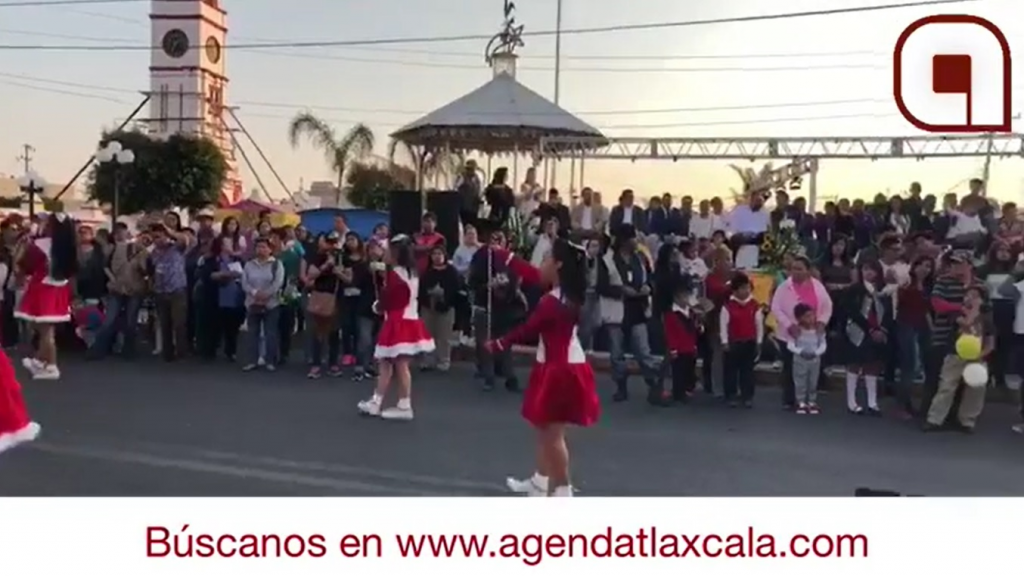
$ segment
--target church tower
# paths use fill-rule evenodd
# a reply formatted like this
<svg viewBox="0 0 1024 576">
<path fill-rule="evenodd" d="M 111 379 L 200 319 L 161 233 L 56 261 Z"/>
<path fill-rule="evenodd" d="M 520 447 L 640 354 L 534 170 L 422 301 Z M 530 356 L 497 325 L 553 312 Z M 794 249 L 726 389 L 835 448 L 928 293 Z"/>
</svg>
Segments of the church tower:
<svg viewBox="0 0 1024 576">
<path fill-rule="evenodd" d="M 222 203 L 233 203 L 241 199 L 242 185 L 238 175 L 233 139 L 225 117 L 225 110 L 228 79 L 226 75 L 224 46 L 227 33 L 227 14 L 220 6 L 222 0 L 152 0 L 150 13 L 152 44 L 150 71 L 150 115 L 147 121 L 150 134 L 157 138 L 167 138 L 178 133 L 206 137 L 220 146 L 228 162 L 228 178 L 222 193 Z"/>
</svg>

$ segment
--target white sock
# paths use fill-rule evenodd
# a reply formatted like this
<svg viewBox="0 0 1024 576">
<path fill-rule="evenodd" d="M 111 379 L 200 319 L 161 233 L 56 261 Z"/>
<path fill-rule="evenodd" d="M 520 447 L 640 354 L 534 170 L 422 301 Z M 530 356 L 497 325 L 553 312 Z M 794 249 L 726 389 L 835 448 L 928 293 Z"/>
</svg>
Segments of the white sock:
<svg viewBox="0 0 1024 576">
<path fill-rule="evenodd" d="M 847 372 L 846 377 L 846 389 L 847 405 L 850 410 L 854 410 L 858 408 L 858 405 L 856 397 L 857 386 L 859 377 L 859 374 L 855 372 Z"/>
<path fill-rule="evenodd" d="M 877 410 L 878 408 L 877 398 L 878 386 L 878 376 L 868 375 L 864 377 L 865 382 L 867 401 L 868 407 L 873 410 Z"/>
<path fill-rule="evenodd" d="M 382 403 L 383 397 L 376 392 L 374 392 L 372 396 L 372 402 L 379 404 Z"/>
<path fill-rule="evenodd" d="M 407 397 L 406 398 L 402 398 L 398 400 L 396 405 L 398 409 L 405 410 L 411 410 L 411 399 Z"/>
<path fill-rule="evenodd" d="M 538 472 L 535 472 L 531 478 L 531 482 L 538 488 L 546 492 L 548 488 L 548 477 L 542 475 Z"/>
</svg>

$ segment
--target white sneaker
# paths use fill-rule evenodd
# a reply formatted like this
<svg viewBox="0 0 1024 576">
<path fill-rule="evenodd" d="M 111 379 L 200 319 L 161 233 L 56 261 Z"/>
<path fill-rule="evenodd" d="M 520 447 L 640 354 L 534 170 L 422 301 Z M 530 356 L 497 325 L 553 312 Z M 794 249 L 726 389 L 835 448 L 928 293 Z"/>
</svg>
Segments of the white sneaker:
<svg viewBox="0 0 1024 576">
<path fill-rule="evenodd" d="M 45 365 L 33 373 L 33 378 L 37 380 L 58 380 L 61 375 L 59 368 L 55 365 Z"/>
<path fill-rule="evenodd" d="M 381 400 L 375 396 L 367 400 L 362 401 L 358 403 L 357 408 L 361 414 L 369 416 L 381 416 Z"/>
<path fill-rule="evenodd" d="M 402 407 L 398 406 L 395 406 L 384 410 L 380 414 L 380 416 L 385 419 L 390 420 L 411 421 L 414 417 L 413 409 L 409 406 Z"/>
<path fill-rule="evenodd" d="M 518 479 L 511 477 L 506 478 L 506 485 L 509 491 L 518 494 L 524 494 L 533 497 L 542 497 L 547 496 L 548 484 L 548 478 L 535 474 L 527 479 Z"/>
<path fill-rule="evenodd" d="M 572 486 L 560 486 L 555 489 L 551 496 L 554 497 L 574 497 Z"/>
<path fill-rule="evenodd" d="M 28 370 L 34 374 L 39 371 L 44 367 L 44 363 L 35 358 L 31 357 L 27 357 L 22 359 L 22 365 Z"/>
<path fill-rule="evenodd" d="M 17 431 L 11 433 L 0 435 L 0 452 L 3 452 L 23 443 L 34 441 L 40 435 L 41 429 L 39 423 L 31 422 L 23 428 Z"/>
</svg>

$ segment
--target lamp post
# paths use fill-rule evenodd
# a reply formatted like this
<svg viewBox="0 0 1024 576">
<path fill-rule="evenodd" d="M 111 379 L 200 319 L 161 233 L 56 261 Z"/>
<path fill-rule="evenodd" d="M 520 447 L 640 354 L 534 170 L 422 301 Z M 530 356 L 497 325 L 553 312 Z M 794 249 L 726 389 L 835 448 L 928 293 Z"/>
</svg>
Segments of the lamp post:
<svg viewBox="0 0 1024 576">
<path fill-rule="evenodd" d="M 47 184 L 43 178 L 33 171 L 29 170 L 22 176 L 17 181 L 19 187 L 22 192 L 26 194 L 29 204 L 29 219 L 32 220 L 35 215 L 35 204 L 36 196 L 43 192 Z"/>
<path fill-rule="evenodd" d="M 113 164 L 114 196 L 111 208 L 111 232 L 113 232 L 119 216 L 119 208 L 121 179 L 122 173 L 121 168 L 134 163 L 135 157 L 133 150 L 123 148 L 120 142 L 115 140 L 109 142 L 96 153 L 96 160 L 101 164 Z"/>
</svg>

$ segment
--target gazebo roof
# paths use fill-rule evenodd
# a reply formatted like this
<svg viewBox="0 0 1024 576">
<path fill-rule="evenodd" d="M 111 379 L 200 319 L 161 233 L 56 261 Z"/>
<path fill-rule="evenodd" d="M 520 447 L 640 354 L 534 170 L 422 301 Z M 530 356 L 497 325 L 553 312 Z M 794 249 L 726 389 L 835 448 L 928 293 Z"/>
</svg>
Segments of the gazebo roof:
<svg viewBox="0 0 1024 576">
<path fill-rule="evenodd" d="M 571 136 L 602 137 L 601 132 L 520 83 L 510 73 L 498 73 L 490 81 L 473 91 L 409 124 L 392 134 L 393 138 L 415 146 L 448 147 L 454 150 L 472 150 L 490 153 L 525 151 L 536 147 L 544 136 Z"/>
</svg>

